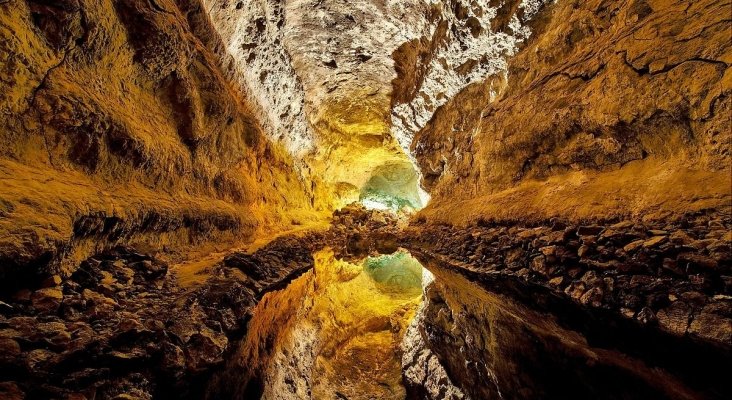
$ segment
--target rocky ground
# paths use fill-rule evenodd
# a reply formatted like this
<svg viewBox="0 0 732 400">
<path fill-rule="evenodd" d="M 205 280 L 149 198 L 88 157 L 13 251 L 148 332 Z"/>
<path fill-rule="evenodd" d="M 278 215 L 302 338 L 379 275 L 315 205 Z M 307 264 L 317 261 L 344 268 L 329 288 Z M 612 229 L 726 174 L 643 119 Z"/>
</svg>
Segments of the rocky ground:
<svg viewBox="0 0 732 400">
<path fill-rule="evenodd" d="M 730 212 L 699 212 L 669 223 L 620 222 L 572 224 L 556 220 L 536 227 L 482 222 L 478 225 L 464 228 L 417 224 L 405 230 L 403 243 L 437 278 L 427 289 L 423 308 L 408 334 L 403 361 L 405 383 L 414 399 L 511 398 L 727 398 L 732 389 L 719 366 L 727 364 L 732 356 L 732 304 L 730 272 L 732 265 L 732 237 Z"/>
<path fill-rule="evenodd" d="M 278 238 L 253 254 L 235 251 L 204 273 L 211 276 L 202 284 L 189 289 L 181 287 L 166 263 L 128 247 L 118 247 L 86 259 L 67 279 L 57 275 L 50 276 L 37 287 L 18 290 L 0 299 L 0 371 L 4 381 L 0 383 L 0 397 L 9 399 L 90 398 L 198 398 L 210 372 L 221 366 L 236 342 L 244 336 L 251 310 L 264 293 L 281 287 L 313 266 L 312 251 L 327 244 L 343 249 L 351 248 L 355 252 L 368 252 L 375 241 L 364 239 L 367 231 L 390 230 L 392 238 L 397 225 L 393 218 L 383 213 L 352 207 L 336 214 L 334 228 L 327 232 Z M 346 249 L 341 256 L 349 256 Z"/>
<path fill-rule="evenodd" d="M 524 282 L 543 286 L 586 307 L 610 310 L 642 324 L 655 326 L 674 335 L 687 336 L 714 343 L 729 349 L 732 344 L 732 222 L 729 212 L 713 213 L 700 212 L 671 223 L 652 223 L 644 224 L 625 221 L 615 223 L 579 225 L 557 221 L 543 226 L 513 226 L 486 222 L 469 228 L 457 229 L 446 226 L 413 226 L 408 245 L 448 260 L 469 277 L 497 274 L 515 277 Z"/>
</svg>

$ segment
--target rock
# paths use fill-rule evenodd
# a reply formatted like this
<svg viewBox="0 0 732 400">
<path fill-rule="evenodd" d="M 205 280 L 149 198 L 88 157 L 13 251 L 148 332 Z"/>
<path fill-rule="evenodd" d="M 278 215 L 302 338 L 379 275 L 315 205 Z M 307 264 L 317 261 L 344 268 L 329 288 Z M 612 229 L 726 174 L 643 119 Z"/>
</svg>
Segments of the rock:
<svg viewBox="0 0 732 400">
<path fill-rule="evenodd" d="M 553 266 L 549 265 L 547 261 L 545 256 L 537 256 L 532 259 L 531 266 L 531 270 L 548 277 L 552 275 L 556 268 Z"/>
<path fill-rule="evenodd" d="M 42 370 L 47 368 L 47 364 L 52 362 L 56 355 L 56 354 L 50 351 L 43 349 L 35 349 L 24 354 L 24 360 L 26 365 L 29 370 L 34 371 Z"/>
<path fill-rule="evenodd" d="M 45 288 L 35 291 L 31 296 L 31 302 L 34 309 L 40 313 L 49 314 L 57 313 L 63 299 L 63 294 L 60 288 L 56 287 Z"/>
<path fill-rule="evenodd" d="M 589 254 L 590 248 L 590 247 L 584 244 L 578 249 L 577 254 L 580 257 L 584 257 Z"/>
<path fill-rule="evenodd" d="M 564 291 L 567 295 L 576 300 L 580 300 L 582 296 L 586 290 L 586 286 L 584 282 L 578 281 L 573 281 Z"/>
<path fill-rule="evenodd" d="M 721 343 L 729 344 L 732 343 L 732 302 L 728 301 L 708 303 L 697 316 L 695 316 L 689 327 L 689 333 L 695 336 Z"/>
<path fill-rule="evenodd" d="M 655 314 L 651 309 L 647 307 L 643 307 L 636 317 L 637 320 L 644 324 L 649 324 L 656 323 L 657 319 Z"/>
<path fill-rule="evenodd" d="M 668 307 L 656 313 L 659 325 L 663 329 L 678 336 L 684 336 L 689 326 L 692 309 L 685 303 L 681 301 L 674 302 Z"/>
<path fill-rule="evenodd" d="M 661 244 L 667 240 L 667 236 L 655 236 L 650 239 L 643 241 L 642 246 L 648 248 L 653 248 Z"/>
<path fill-rule="evenodd" d="M 677 258 L 678 262 L 684 265 L 694 268 L 702 270 L 715 270 L 717 267 L 717 261 L 710 257 L 695 253 L 680 253 Z"/>
<path fill-rule="evenodd" d="M 42 281 L 41 286 L 43 288 L 48 288 L 55 287 L 59 286 L 62 282 L 61 276 L 57 275 L 52 275 Z"/>
<path fill-rule="evenodd" d="M 626 252 L 632 252 L 644 245 L 645 241 L 643 240 L 636 240 L 624 246 L 623 249 Z"/>
<path fill-rule="evenodd" d="M 580 302 L 585 305 L 590 305 L 594 307 L 600 307 L 602 304 L 602 299 L 604 294 L 601 288 L 597 287 L 594 287 L 583 294 L 580 298 Z"/>
<path fill-rule="evenodd" d="M 0 336 L 0 366 L 4 364 L 11 364 L 13 360 L 21 354 L 21 348 L 18 342 L 12 338 L 4 337 Z"/>
<path fill-rule="evenodd" d="M 673 243 L 679 245 L 685 245 L 687 246 L 692 244 L 696 240 L 691 237 L 685 232 L 680 230 L 674 232 L 669 236 L 669 240 Z"/>
<path fill-rule="evenodd" d="M 580 236 L 596 236 L 600 234 L 605 228 L 601 226 L 593 225 L 589 226 L 582 226 L 577 229 L 577 235 Z"/>
<path fill-rule="evenodd" d="M 662 267 L 663 269 L 672 273 L 679 276 L 683 276 L 685 273 L 678 265 L 676 261 L 669 258 L 665 258 L 662 263 Z"/>
<path fill-rule="evenodd" d="M 163 343 L 162 350 L 162 357 L 161 366 L 167 373 L 177 377 L 182 375 L 186 365 L 186 359 L 183 350 L 179 347 L 167 341 Z"/>
<path fill-rule="evenodd" d="M 549 284 L 553 286 L 557 287 L 561 286 L 564 281 L 564 277 L 560 276 L 556 277 L 555 277 L 549 280 Z"/>
<path fill-rule="evenodd" d="M 228 345 L 228 341 L 225 335 L 214 332 L 209 329 L 205 329 L 196 334 L 191 335 L 185 349 L 188 368 L 194 371 L 200 371 L 222 362 L 223 360 L 222 356 Z"/>
</svg>

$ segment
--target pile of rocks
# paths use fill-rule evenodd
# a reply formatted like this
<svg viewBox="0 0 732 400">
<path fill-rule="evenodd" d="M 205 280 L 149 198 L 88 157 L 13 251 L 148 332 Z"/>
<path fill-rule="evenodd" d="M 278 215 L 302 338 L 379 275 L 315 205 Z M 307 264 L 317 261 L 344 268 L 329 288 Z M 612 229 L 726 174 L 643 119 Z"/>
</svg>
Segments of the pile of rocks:
<svg viewBox="0 0 732 400">
<path fill-rule="evenodd" d="M 699 213 L 671 223 L 644 224 L 627 221 L 610 224 L 577 225 L 554 221 L 545 225 L 532 227 L 486 223 L 460 229 L 448 226 L 419 225 L 409 229 L 409 246 L 444 257 L 470 273 L 510 275 L 528 283 L 541 285 L 586 307 L 608 309 L 647 325 L 657 324 L 663 330 L 678 336 L 686 335 L 726 346 L 732 345 L 732 225 L 730 213 Z"/>
<path fill-rule="evenodd" d="M 21 290 L 0 302 L 0 376 L 0 398 L 120 398 L 169 398 L 173 392 L 176 398 L 199 398 L 213 369 L 222 365 L 236 342 L 244 336 L 252 308 L 264 293 L 283 284 L 313 266 L 309 247 L 303 247 L 301 239 L 281 238 L 252 255 L 237 253 L 228 256 L 224 262 L 214 267 L 208 280 L 196 288 L 185 290 L 179 286 L 165 263 L 126 247 L 119 247 L 85 260 L 67 280 L 53 275 L 36 290 Z"/>
<path fill-rule="evenodd" d="M 338 256 L 347 258 L 351 256 L 358 258 L 364 255 L 382 253 L 391 253 L 397 250 L 399 245 L 401 230 L 408 225 L 408 214 L 371 209 L 367 209 L 359 203 L 354 203 L 334 212 L 331 227 L 327 234 L 324 242 L 334 246 L 339 253 Z"/>
</svg>

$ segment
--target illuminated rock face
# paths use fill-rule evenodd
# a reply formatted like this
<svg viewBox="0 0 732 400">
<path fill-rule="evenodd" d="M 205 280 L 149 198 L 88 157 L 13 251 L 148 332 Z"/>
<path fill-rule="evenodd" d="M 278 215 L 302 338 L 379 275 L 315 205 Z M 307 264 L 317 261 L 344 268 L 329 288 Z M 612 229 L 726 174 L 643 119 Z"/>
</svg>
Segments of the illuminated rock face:
<svg viewBox="0 0 732 400">
<path fill-rule="evenodd" d="M 449 98 L 419 130 L 409 144 L 425 178 L 423 183 L 433 196 L 432 209 L 425 214 L 439 221 L 466 224 L 480 217 L 500 219 L 597 218 L 623 217 L 660 219 L 702 209 L 728 206 L 732 189 L 730 185 L 730 83 L 729 2 L 703 1 L 696 2 L 636 1 L 612 4 L 599 1 L 558 1 L 543 8 L 527 25 L 533 33 L 505 63 L 506 75 L 488 77 L 447 96 Z M 422 49 L 423 59 L 439 52 Z M 410 75 L 410 67 L 401 75 L 415 79 L 421 75 Z M 493 26 L 502 26 L 500 17 L 492 19 Z"/>
<path fill-rule="evenodd" d="M 302 184 L 289 156 L 279 145 L 269 142 L 258 119 L 236 85 L 227 80 L 216 50 L 221 44 L 198 1 L 24 1 L 0 1 L 0 110 L 3 114 L 0 129 L 0 278 L 43 272 L 72 272 L 82 258 L 113 244 L 136 244 L 151 251 L 217 242 L 234 242 L 290 226 L 293 220 L 308 221 L 300 212 L 312 209 L 311 188 Z"/>
<path fill-rule="evenodd" d="M 402 162 L 383 165 L 375 169 L 372 176 L 363 187 L 359 196 L 359 200 L 368 206 L 368 202 L 381 204 L 387 208 L 397 210 L 406 208 L 414 210 L 421 209 L 425 204 L 425 200 L 420 195 L 419 178 L 412 164 L 408 162 Z"/>
</svg>

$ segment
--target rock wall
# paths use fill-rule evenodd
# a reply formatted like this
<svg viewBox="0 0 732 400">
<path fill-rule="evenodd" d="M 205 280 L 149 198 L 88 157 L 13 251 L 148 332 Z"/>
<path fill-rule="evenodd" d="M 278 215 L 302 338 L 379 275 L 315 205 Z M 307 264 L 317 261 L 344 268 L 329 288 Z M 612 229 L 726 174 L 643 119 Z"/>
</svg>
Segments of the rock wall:
<svg viewBox="0 0 732 400">
<path fill-rule="evenodd" d="M 449 28 L 402 47 L 395 55 L 400 78 L 395 81 L 395 98 L 397 112 L 410 104 L 412 110 L 425 110 L 402 119 L 413 122 L 414 137 L 403 134 L 424 175 L 423 184 L 435 198 L 425 217 L 460 224 L 482 217 L 501 219 L 545 219 L 555 216 L 577 218 L 628 216 L 635 218 L 663 218 L 701 209 L 730 205 L 730 177 L 730 81 L 729 2 L 705 1 L 694 2 L 641 0 L 626 2 L 561 0 L 539 7 L 532 2 L 522 2 L 524 8 L 506 2 L 489 20 L 492 31 L 515 46 L 493 53 L 481 48 L 476 51 L 497 62 L 478 70 L 484 79 L 467 79 L 460 85 L 451 84 L 434 97 L 430 75 L 434 69 L 436 78 L 453 76 L 432 66 L 437 63 L 450 65 L 450 45 L 443 44 Z M 466 28 L 478 17 L 470 9 L 458 12 Z M 516 28 L 511 10 L 515 11 L 522 28 Z M 470 53 L 471 42 L 466 42 L 464 54 Z"/>
<path fill-rule="evenodd" d="M 281 141 L 293 156 L 302 157 L 314 149 L 315 138 L 304 113 L 305 95 L 302 84 L 292 64 L 291 58 L 285 47 L 286 36 L 285 25 L 285 1 L 275 0 L 257 0 L 235 1 L 204 0 L 205 9 L 222 41 L 221 57 L 228 60 L 226 69 L 231 78 L 245 89 L 249 97 L 266 129 L 266 133 L 274 140 Z"/>
<path fill-rule="evenodd" d="M 246 240 L 255 234 L 303 222 L 313 200 L 299 179 L 286 152 L 268 141 L 244 93 L 230 85 L 215 53 L 221 42 L 198 1 L 171 1 L 10 0 L 0 2 L 0 71 L 0 109 L 4 117 L 0 125 L 0 275 L 7 284 L 7 277 L 57 271 L 68 272 L 87 255 L 112 243 L 132 243 L 150 250 L 173 249 L 204 242 Z"/>
</svg>

